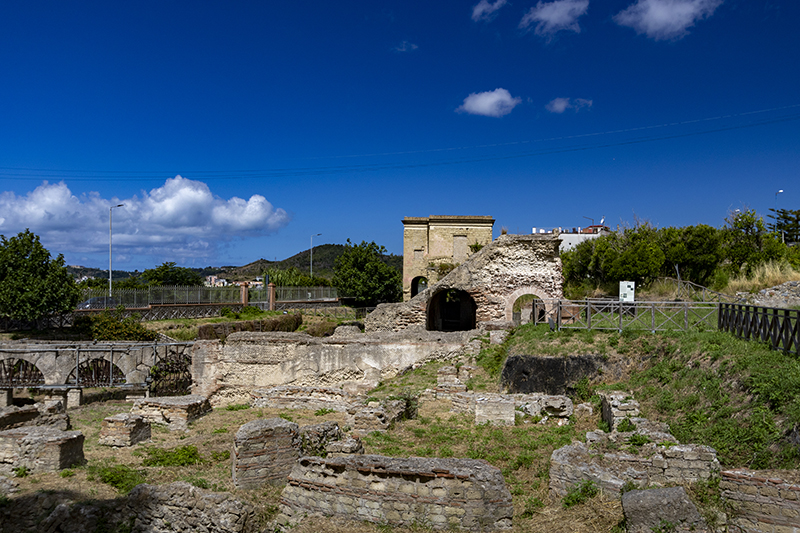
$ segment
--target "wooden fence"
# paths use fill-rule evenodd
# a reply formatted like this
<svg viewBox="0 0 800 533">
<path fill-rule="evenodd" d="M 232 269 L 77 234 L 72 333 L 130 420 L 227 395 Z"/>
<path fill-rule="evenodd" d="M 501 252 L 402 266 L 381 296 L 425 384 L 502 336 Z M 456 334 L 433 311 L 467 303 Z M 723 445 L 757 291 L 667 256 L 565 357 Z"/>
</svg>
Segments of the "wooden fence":
<svg viewBox="0 0 800 533">
<path fill-rule="evenodd" d="M 755 340 L 768 343 L 774 349 L 794 353 L 800 356 L 800 310 L 793 309 L 761 307 L 741 304 L 722 303 L 720 307 L 719 316 L 719 330 L 731 333 L 739 338 L 747 340 Z"/>
</svg>

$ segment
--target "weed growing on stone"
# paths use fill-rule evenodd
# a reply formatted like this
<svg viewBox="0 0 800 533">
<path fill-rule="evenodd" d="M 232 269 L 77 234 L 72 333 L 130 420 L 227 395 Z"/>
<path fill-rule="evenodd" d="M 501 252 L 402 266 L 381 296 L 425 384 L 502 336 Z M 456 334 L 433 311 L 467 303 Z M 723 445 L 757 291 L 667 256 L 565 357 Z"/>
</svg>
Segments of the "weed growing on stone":
<svg viewBox="0 0 800 533">
<path fill-rule="evenodd" d="M 236 411 L 250 409 L 250 405 L 248 404 L 232 404 L 225 407 L 225 410 L 230 411 Z"/>
<path fill-rule="evenodd" d="M 333 409 L 327 408 L 322 408 L 314 412 L 315 417 L 316 416 L 323 416 L 327 414 L 337 412 Z"/>
<path fill-rule="evenodd" d="M 31 470 L 26 466 L 21 466 L 19 467 L 13 468 L 12 471 L 15 477 L 20 478 L 24 478 L 31 474 Z"/>
<path fill-rule="evenodd" d="M 569 488 L 566 495 L 562 500 L 562 504 L 563 508 L 567 509 L 573 506 L 585 503 L 599 494 L 599 489 L 593 481 L 589 480 L 584 480 L 584 481 Z"/>
</svg>

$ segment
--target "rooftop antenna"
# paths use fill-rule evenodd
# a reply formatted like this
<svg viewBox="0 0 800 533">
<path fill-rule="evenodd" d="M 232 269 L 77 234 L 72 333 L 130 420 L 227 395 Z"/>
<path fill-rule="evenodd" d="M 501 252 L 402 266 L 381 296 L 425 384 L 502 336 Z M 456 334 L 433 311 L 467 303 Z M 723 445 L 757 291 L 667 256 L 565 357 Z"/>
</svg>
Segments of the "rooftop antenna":
<svg viewBox="0 0 800 533">
<path fill-rule="evenodd" d="M 604 214 L 602 218 L 601 217 L 600 225 L 603 225 L 604 224 L 605 216 Z"/>
<path fill-rule="evenodd" d="M 594 224 L 594 219 L 589 217 L 583 216 L 583 218 L 585 218 L 591 221 L 593 226 Z"/>
</svg>

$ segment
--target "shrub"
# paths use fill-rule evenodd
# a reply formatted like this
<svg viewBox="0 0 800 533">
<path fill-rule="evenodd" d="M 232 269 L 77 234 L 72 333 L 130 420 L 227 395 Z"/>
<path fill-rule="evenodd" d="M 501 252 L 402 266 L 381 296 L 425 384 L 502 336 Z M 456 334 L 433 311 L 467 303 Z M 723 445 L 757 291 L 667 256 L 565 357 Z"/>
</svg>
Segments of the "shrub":
<svg viewBox="0 0 800 533">
<path fill-rule="evenodd" d="M 88 478 L 91 482 L 96 479 L 113 487 L 123 494 L 127 494 L 136 486 L 145 482 L 146 478 L 145 472 L 123 465 L 115 465 L 111 466 L 89 466 Z"/>
<path fill-rule="evenodd" d="M 240 331 L 275 331 L 292 332 L 297 330 L 302 323 L 302 315 L 298 314 L 287 314 L 276 317 L 262 320 L 234 322 L 227 322 L 215 324 L 204 324 L 199 327 L 197 337 L 202 340 L 207 340 L 224 339 L 231 334 Z"/>
<path fill-rule="evenodd" d="M 153 447 L 149 447 L 144 449 L 147 456 L 143 461 L 143 466 L 186 466 L 200 464 L 204 462 L 196 447 L 192 445 L 187 445 L 170 450 L 166 450 Z"/>
<path fill-rule="evenodd" d="M 73 323 L 73 329 L 83 335 L 89 335 L 93 340 L 106 341 L 120 340 L 137 341 L 152 341 L 157 339 L 158 334 L 146 328 L 133 316 L 123 318 L 124 307 L 120 305 L 116 310 L 103 312 L 98 314 L 77 316 Z"/>
<path fill-rule="evenodd" d="M 317 337 L 324 337 L 331 336 L 334 332 L 338 324 L 335 322 L 326 321 L 320 322 L 310 325 L 306 330 L 307 334 Z"/>
</svg>

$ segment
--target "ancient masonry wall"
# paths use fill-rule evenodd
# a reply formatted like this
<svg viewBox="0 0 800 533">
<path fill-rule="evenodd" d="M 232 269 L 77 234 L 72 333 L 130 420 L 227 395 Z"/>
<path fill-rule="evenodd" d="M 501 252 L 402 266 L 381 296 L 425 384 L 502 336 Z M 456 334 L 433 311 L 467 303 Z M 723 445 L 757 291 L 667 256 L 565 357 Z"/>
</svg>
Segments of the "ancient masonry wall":
<svg viewBox="0 0 800 533">
<path fill-rule="evenodd" d="M 340 412 L 346 412 L 351 404 L 359 398 L 341 389 L 324 387 L 317 388 L 309 387 L 280 386 L 272 388 L 252 391 L 252 398 L 251 407 L 261 408 L 302 409 L 309 410 L 330 409 Z"/>
<path fill-rule="evenodd" d="M 193 393 L 208 397 L 214 406 L 250 402 L 252 390 L 280 386 L 330 388 L 341 388 L 352 393 L 363 392 L 409 368 L 431 361 L 451 361 L 472 353 L 477 353 L 479 343 L 470 343 L 469 332 L 442 333 L 421 331 L 413 333 L 364 335 L 341 337 L 316 338 L 303 333 L 236 333 L 229 336 L 224 345 L 217 341 L 199 341 L 195 343 L 192 358 Z"/>
<path fill-rule="evenodd" d="M 780 477 L 782 472 L 763 472 L 741 469 L 741 470 L 722 471 L 720 485 L 721 495 L 732 507 L 729 529 L 730 533 L 800 533 L 800 484 L 786 481 Z M 796 472 L 793 472 L 793 478 L 797 478 Z"/>
<path fill-rule="evenodd" d="M 299 425 L 280 418 L 254 420 L 243 425 L 236 433 L 233 448 L 232 474 L 234 483 L 237 488 L 256 488 L 266 483 L 275 484 L 283 483 L 300 455 Z"/>
<path fill-rule="evenodd" d="M 84 459 L 83 447 L 84 441 L 84 435 L 79 431 L 64 431 L 48 426 L 32 426 L 0 431 L 0 475 L 10 475 L 15 468 L 25 467 L 32 473 L 56 471 L 83 463 Z"/>
<path fill-rule="evenodd" d="M 424 524 L 437 529 L 458 528 L 480 531 L 510 528 L 513 511 L 511 495 L 499 470 L 484 461 L 465 459 L 430 459 L 418 458 L 398 459 L 372 455 L 329 458 L 304 457 L 294 466 L 282 495 L 280 521 L 285 523 L 308 514 L 323 515 L 397 525 Z"/>
<path fill-rule="evenodd" d="M 163 397 L 154 397 L 137 400 L 131 410 L 131 414 L 140 416 L 150 423 L 165 425 L 172 431 L 186 431 L 190 423 L 211 411 L 211 406 L 207 398 L 197 395 L 189 395 L 185 396 Z"/>
<path fill-rule="evenodd" d="M 565 496 L 569 488 L 586 480 L 591 480 L 606 491 L 619 492 L 626 482 L 631 482 L 638 488 L 645 488 L 651 485 L 660 486 L 689 483 L 708 479 L 720 471 L 715 449 L 705 446 L 688 444 L 667 446 L 645 445 L 638 455 L 621 452 L 617 453 L 598 454 L 583 443 L 577 443 L 555 450 L 551 456 L 550 481 L 550 491 L 561 497 Z"/>
</svg>

